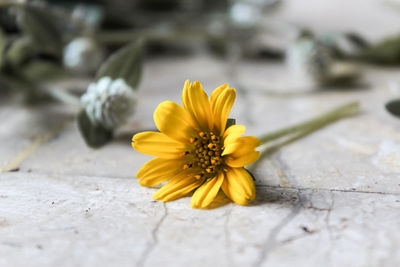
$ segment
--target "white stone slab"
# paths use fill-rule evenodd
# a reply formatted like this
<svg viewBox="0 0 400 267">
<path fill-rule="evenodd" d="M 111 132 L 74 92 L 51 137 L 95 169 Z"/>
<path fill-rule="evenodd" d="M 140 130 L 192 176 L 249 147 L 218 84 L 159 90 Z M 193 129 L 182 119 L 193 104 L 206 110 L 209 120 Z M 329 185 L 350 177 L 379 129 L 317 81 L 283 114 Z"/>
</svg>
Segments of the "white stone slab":
<svg viewBox="0 0 400 267">
<path fill-rule="evenodd" d="M 32 144 L 33 140 L 51 129 L 58 123 L 69 115 L 59 104 L 42 105 L 34 106 L 24 106 L 20 101 L 13 99 L 5 98 L 0 100 L 0 118 L 2 125 L 0 128 L 0 167 L 6 165 L 9 161 L 26 147 Z"/>
<path fill-rule="evenodd" d="M 343 266 L 349 263 L 353 266 L 397 266 L 400 262 L 398 251 L 400 236 L 398 229 L 400 221 L 400 195 L 347 192 L 328 190 L 301 190 L 284 188 L 258 187 L 256 200 L 251 206 L 245 207 L 227 203 L 226 199 L 220 195 L 218 207 L 212 210 L 194 210 L 189 207 L 190 197 L 165 204 L 151 200 L 151 194 L 156 190 L 140 187 L 135 179 L 112 179 L 100 177 L 43 175 L 24 173 L 0 174 L 0 266 L 156 266 L 275 266 Z"/>
<path fill-rule="evenodd" d="M 364 79 L 371 88 L 360 90 L 331 90 L 292 95 L 267 94 L 266 89 L 291 81 L 284 66 L 262 62 L 241 63 L 239 70 L 241 80 L 245 86 L 238 88 L 238 98 L 231 115 L 247 127 L 247 134 L 256 135 L 307 119 L 344 102 L 357 100 L 361 102 L 363 111 L 361 115 L 338 122 L 269 154 L 251 168 L 256 176 L 257 198 L 251 206 L 243 207 L 232 204 L 221 194 L 213 210 L 194 210 L 189 207 L 190 197 L 165 204 L 153 201 L 151 195 L 157 190 L 140 187 L 134 177 L 140 166 L 150 158 L 134 151 L 130 146 L 131 135 L 137 130 L 154 129 L 152 114 L 157 104 L 167 99 L 178 102 L 185 79 L 200 80 L 208 93 L 219 84 L 229 82 L 226 63 L 203 54 L 198 54 L 188 58 L 158 58 L 147 61 L 139 93 L 141 98 L 136 114 L 115 141 L 99 150 L 88 149 L 79 135 L 76 123 L 69 123 L 62 132 L 42 145 L 21 163 L 20 172 L 0 173 L 0 266 L 141 266 L 305 266 L 400 267 L 400 179 L 400 121 L 388 115 L 382 107 L 386 100 L 400 96 L 398 69 L 365 67 Z M 264 16 L 271 21 L 275 15 L 283 21 L 311 27 L 319 32 L 357 30 L 374 40 L 398 31 L 398 15 L 378 1 L 358 1 L 345 2 L 341 1 L 285 1 L 282 9 L 274 15 Z M 0 112 L 0 166 L 4 165 L 35 139 L 69 113 L 61 111 L 60 104 L 29 108 L 1 99 Z"/>
</svg>

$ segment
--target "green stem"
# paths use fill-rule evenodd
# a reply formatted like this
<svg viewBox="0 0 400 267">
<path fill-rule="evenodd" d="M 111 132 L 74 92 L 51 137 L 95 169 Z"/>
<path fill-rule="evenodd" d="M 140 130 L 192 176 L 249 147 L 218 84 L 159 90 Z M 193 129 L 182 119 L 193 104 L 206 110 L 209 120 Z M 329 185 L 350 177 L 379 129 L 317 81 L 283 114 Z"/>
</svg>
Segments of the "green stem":
<svg viewBox="0 0 400 267">
<path fill-rule="evenodd" d="M 113 45 L 124 44 L 130 42 L 139 38 L 143 38 L 147 40 L 162 41 L 170 41 L 185 40 L 189 39 L 193 41 L 201 41 L 208 35 L 200 32 L 186 31 L 174 31 L 167 34 L 157 31 L 148 30 L 144 29 L 145 30 L 134 30 L 108 31 L 103 31 L 94 33 L 90 35 L 88 35 L 100 43 L 107 45 Z"/>
<path fill-rule="evenodd" d="M 300 133 L 304 131 L 309 132 L 316 130 L 333 122 L 344 117 L 348 116 L 353 115 L 359 111 L 359 102 L 352 102 L 347 104 L 340 106 L 332 110 L 322 114 L 310 120 L 297 124 L 263 135 L 258 138 L 264 144 L 271 141 L 275 140 L 287 135 L 292 134 Z"/>
<path fill-rule="evenodd" d="M 48 95 L 54 99 L 55 99 L 63 103 L 77 106 L 81 105 L 80 100 L 78 97 L 64 90 L 59 89 L 54 87 L 50 87 L 44 86 L 40 88 Z"/>
</svg>

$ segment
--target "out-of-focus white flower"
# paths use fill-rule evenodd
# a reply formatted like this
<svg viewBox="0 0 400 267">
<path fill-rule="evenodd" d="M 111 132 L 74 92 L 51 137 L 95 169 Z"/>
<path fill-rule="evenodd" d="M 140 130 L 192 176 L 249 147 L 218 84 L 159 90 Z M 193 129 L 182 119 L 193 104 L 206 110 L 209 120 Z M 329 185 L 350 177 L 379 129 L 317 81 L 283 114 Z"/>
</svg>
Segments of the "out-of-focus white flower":
<svg viewBox="0 0 400 267">
<path fill-rule="evenodd" d="M 133 112 L 136 104 L 136 95 L 130 86 L 126 84 L 123 79 L 112 80 L 110 77 L 103 77 L 98 82 L 90 84 L 86 93 L 82 95 L 81 100 L 87 115 L 93 124 L 102 126 L 108 129 L 114 129 L 119 126 L 122 125 Z"/>
<path fill-rule="evenodd" d="M 253 1 L 244 1 L 242 2 L 235 2 L 232 6 L 229 13 L 231 21 L 234 25 L 241 27 L 254 27 L 261 15 L 261 9 L 257 4 L 252 2 Z"/>
<path fill-rule="evenodd" d="M 324 44 L 319 41 L 309 37 L 303 37 L 299 39 L 287 50 L 286 61 L 289 68 L 293 73 L 299 85 L 314 87 L 312 86 L 339 84 L 349 84 L 357 80 L 361 75 L 361 69 L 355 64 L 340 61 L 335 58 L 333 52 L 333 48 Z"/>
<path fill-rule="evenodd" d="M 104 14 L 103 10 L 100 6 L 87 4 L 77 4 L 73 9 L 71 14 L 72 18 L 72 19 L 84 21 L 92 28 L 98 28 L 98 27 L 102 20 L 104 16 Z"/>
<path fill-rule="evenodd" d="M 320 83 L 326 80 L 330 68 L 333 61 L 332 57 L 329 50 L 320 44 L 316 41 L 310 38 L 300 38 L 289 47 L 286 56 L 286 62 L 289 68 L 300 82 L 305 84 Z"/>
<path fill-rule="evenodd" d="M 231 23 L 238 28 L 247 29 L 256 27 L 261 21 L 263 16 L 266 12 L 270 12 L 274 10 L 274 6 L 275 7 L 282 1 L 278 0 L 236 0 L 234 1 L 229 1 L 233 3 L 232 4 L 228 11 L 228 15 Z"/>
<path fill-rule="evenodd" d="M 65 46 L 63 54 L 63 61 L 65 66 L 75 71 L 80 73 L 89 74 L 95 72 L 103 60 L 105 55 L 104 50 L 93 40 L 89 38 L 84 37 L 80 37 L 75 39 Z"/>
</svg>

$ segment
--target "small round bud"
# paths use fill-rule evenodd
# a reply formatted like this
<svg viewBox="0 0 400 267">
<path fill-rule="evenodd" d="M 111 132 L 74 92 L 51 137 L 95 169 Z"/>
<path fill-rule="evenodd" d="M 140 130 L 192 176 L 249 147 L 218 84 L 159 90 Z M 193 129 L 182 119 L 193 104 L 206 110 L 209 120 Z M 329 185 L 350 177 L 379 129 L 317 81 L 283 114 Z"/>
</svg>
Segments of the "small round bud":
<svg viewBox="0 0 400 267">
<path fill-rule="evenodd" d="M 81 96 L 81 101 L 86 111 L 87 115 L 94 124 L 103 126 L 104 128 L 113 129 L 123 124 L 132 113 L 133 113 L 136 102 L 136 95 L 128 84 L 122 79 L 113 80 L 108 77 L 103 77 L 96 83 L 90 84 L 86 93 Z"/>
<path fill-rule="evenodd" d="M 318 42 L 310 38 L 300 38 L 288 49 L 286 57 L 286 61 L 288 66 L 296 77 L 301 82 L 314 84 L 314 82 L 318 84 L 326 80 L 333 60 L 332 56 L 329 50 Z"/>
<path fill-rule="evenodd" d="M 101 63 L 104 59 L 105 55 L 103 48 L 98 45 L 95 41 L 89 38 L 82 37 L 75 39 L 65 46 L 63 53 L 63 62 L 66 67 L 79 73 L 90 74 L 95 72 Z"/>
</svg>

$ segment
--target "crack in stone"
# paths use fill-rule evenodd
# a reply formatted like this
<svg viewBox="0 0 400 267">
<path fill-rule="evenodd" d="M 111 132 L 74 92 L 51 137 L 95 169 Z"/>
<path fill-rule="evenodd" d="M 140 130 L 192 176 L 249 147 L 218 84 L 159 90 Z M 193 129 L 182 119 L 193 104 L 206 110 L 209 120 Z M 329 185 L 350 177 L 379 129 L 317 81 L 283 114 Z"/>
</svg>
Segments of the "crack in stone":
<svg viewBox="0 0 400 267">
<path fill-rule="evenodd" d="M 325 219 L 327 229 L 329 233 L 330 239 L 333 240 L 332 233 L 332 229 L 330 225 L 330 218 L 331 212 L 333 209 L 335 202 L 335 197 L 333 192 L 331 190 L 331 202 L 327 210 L 327 213 Z"/>
<path fill-rule="evenodd" d="M 334 193 L 330 191 L 331 200 L 328 207 L 326 208 L 322 208 L 314 206 L 311 198 L 306 201 L 310 204 L 306 205 L 305 201 L 301 202 L 303 203 L 303 208 L 305 209 L 309 209 L 314 210 L 318 212 L 325 212 L 326 210 L 325 221 L 326 227 L 328 231 L 330 238 L 331 242 L 333 240 L 332 234 L 332 230 L 330 226 L 330 215 L 335 203 Z M 305 237 L 307 237 L 313 234 L 320 232 L 320 230 L 308 230 L 308 228 L 303 227 L 304 233 L 298 234 L 283 240 L 278 244 L 281 245 L 285 245 Z M 331 247 L 328 251 L 328 254 L 332 249 L 332 243 L 331 243 Z M 330 263 L 330 260 L 325 261 Z M 328 258 L 331 255 L 327 255 Z"/>
<path fill-rule="evenodd" d="M 283 189 L 287 189 L 304 191 L 308 190 L 313 191 L 327 191 L 334 192 L 351 193 L 355 193 L 372 194 L 391 195 L 400 195 L 400 193 L 392 192 L 387 192 L 371 191 L 353 190 L 343 189 L 339 189 L 319 188 L 299 187 L 286 187 L 270 185 L 261 185 L 259 184 L 255 187 L 262 188 L 266 188 Z"/>
<path fill-rule="evenodd" d="M 330 224 L 330 218 L 331 212 L 333 209 L 335 203 L 335 199 L 334 192 L 330 191 L 331 199 L 330 205 L 329 206 L 327 210 L 327 213 L 325 218 L 325 222 L 329 237 L 330 241 L 329 248 L 326 253 L 326 262 L 332 263 L 331 262 L 331 253 L 333 249 L 333 241 L 334 241 L 332 228 Z"/>
<path fill-rule="evenodd" d="M 320 231 L 318 230 L 311 230 L 295 236 L 293 236 L 284 240 L 279 243 L 279 245 L 285 245 L 295 241 L 304 237 L 306 237 L 316 233 Z"/>
<path fill-rule="evenodd" d="M 163 204 L 164 212 L 163 216 L 160 219 L 154 227 L 151 233 L 152 237 L 152 241 L 151 241 L 143 252 L 136 266 L 140 267 L 144 266 L 145 263 L 147 259 L 157 244 L 158 242 L 158 232 L 161 225 L 168 215 L 168 211 L 165 203 L 161 203 Z"/>
<path fill-rule="evenodd" d="M 291 175 L 289 167 L 286 164 L 282 158 L 281 155 L 280 151 L 277 151 L 273 157 L 271 157 L 271 162 L 273 166 L 274 166 L 281 181 L 284 186 L 291 187 L 296 187 L 297 183 L 294 178 L 293 175 Z"/>
<path fill-rule="evenodd" d="M 332 203 L 333 192 L 331 191 L 327 191 L 330 193 L 331 197 L 331 202 L 328 207 L 320 207 L 314 206 L 312 199 L 311 197 L 308 201 L 309 203 L 309 205 L 308 206 L 304 206 L 304 208 L 309 209 L 311 209 L 317 211 L 327 211 L 327 215 L 329 215 L 330 212 L 333 206 L 331 206 L 335 203 Z M 312 190 L 313 192 L 311 193 L 318 192 L 318 190 Z M 325 220 L 326 222 L 326 217 Z"/>
<path fill-rule="evenodd" d="M 298 201 L 289 214 L 279 222 L 276 226 L 271 229 L 266 240 L 263 245 L 258 259 L 253 265 L 254 267 L 258 267 L 262 265 L 262 263 L 266 261 L 271 250 L 275 247 L 276 241 L 276 239 L 278 235 L 286 225 L 292 221 L 299 213 L 303 206 L 303 203 L 305 200 L 298 189 L 297 195 L 298 197 Z"/>
<path fill-rule="evenodd" d="M 231 202 L 230 207 L 231 208 L 227 211 L 225 215 L 226 217 L 224 225 L 225 244 L 225 248 L 227 261 L 227 265 L 232 267 L 235 266 L 232 258 L 231 243 L 229 226 L 230 216 L 232 212 L 233 208 L 233 204 Z"/>
<path fill-rule="evenodd" d="M 373 194 L 390 195 L 396 195 L 400 196 L 400 193 L 392 192 L 367 191 L 359 190 L 341 189 L 319 188 L 302 187 L 296 186 L 287 186 L 271 185 L 255 184 L 256 188 L 264 188 L 281 189 L 285 189 L 305 191 L 307 190 L 314 191 L 328 191 L 332 192 L 353 193 Z M 94 177 L 97 178 L 99 177 L 104 178 L 117 179 L 121 179 L 125 180 L 127 178 L 131 178 L 131 176 L 112 176 L 114 177 L 106 176 L 102 176 L 96 175 L 98 176 L 88 175 L 78 175 L 68 174 L 68 177 L 86 177 L 90 178 Z M 18 171 L 18 175 L 24 174 L 25 175 L 39 175 L 50 174 L 47 172 L 42 172 L 38 171 L 32 172 L 22 171 Z M 7 198 L 7 196 L 0 196 L 0 198 Z"/>
</svg>

